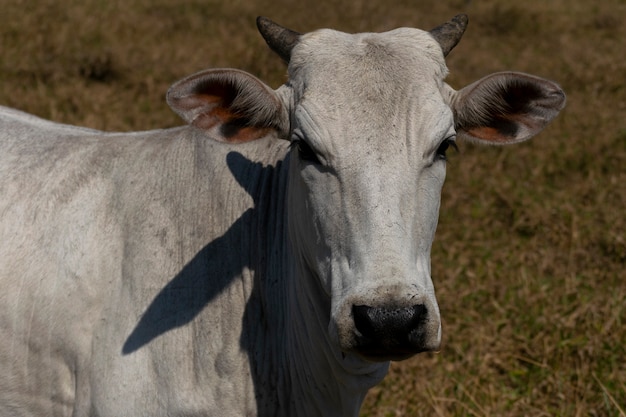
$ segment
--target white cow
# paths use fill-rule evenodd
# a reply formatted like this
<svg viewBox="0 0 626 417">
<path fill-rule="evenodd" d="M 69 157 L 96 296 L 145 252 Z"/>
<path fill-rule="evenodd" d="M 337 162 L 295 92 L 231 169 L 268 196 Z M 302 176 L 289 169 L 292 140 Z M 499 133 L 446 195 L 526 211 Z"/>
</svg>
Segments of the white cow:
<svg viewBox="0 0 626 417">
<path fill-rule="evenodd" d="M 468 21 L 462 15 L 429 32 L 405 28 L 383 33 L 347 34 L 325 29 L 301 35 L 260 17 L 258 27 L 269 45 L 288 63 L 289 81 L 275 91 L 245 72 L 226 69 L 208 70 L 174 83 L 167 96 L 169 105 L 189 123 L 186 127 L 137 133 L 107 133 L 52 123 L 6 108 L 0 109 L 0 416 L 356 416 L 367 390 L 384 378 L 389 362 L 439 348 L 441 335 L 440 318 L 430 273 L 430 250 L 437 223 L 441 187 L 445 178 L 446 152 L 458 136 L 485 143 L 506 144 L 522 141 L 541 131 L 565 104 L 564 92 L 552 82 L 521 73 L 495 73 L 457 92 L 447 85 L 444 57 L 459 39 Z"/>
</svg>

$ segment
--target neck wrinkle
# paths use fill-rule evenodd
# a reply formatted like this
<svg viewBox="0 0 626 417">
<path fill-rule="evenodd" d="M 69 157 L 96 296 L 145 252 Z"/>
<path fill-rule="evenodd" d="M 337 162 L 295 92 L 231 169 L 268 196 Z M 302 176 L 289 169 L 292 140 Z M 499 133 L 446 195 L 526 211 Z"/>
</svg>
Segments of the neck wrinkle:
<svg viewBox="0 0 626 417">
<path fill-rule="evenodd" d="M 292 396 L 289 400 L 290 415 L 305 416 L 358 416 L 363 401 L 368 390 L 380 382 L 387 372 L 389 363 L 378 363 L 368 362 L 351 353 L 343 353 L 329 335 L 328 327 L 330 320 L 330 300 L 317 283 L 317 278 L 306 266 L 301 256 L 295 255 L 294 266 L 294 279 L 289 280 L 289 300 L 286 336 L 286 362 Z"/>
<path fill-rule="evenodd" d="M 291 241 L 289 227 L 289 200 L 288 196 L 289 160 L 289 155 L 278 166 L 263 195 L 269 195 L 270 202 L 259 211 L 259 226 L 265 230 L 265 234 L 261 239 L 259 248 L 264 255 L 263 272 L 256 277 L 260 285 L 261 309 L 267 339 L 254 342 L 257 347 L 253 353 L 256 397 L 259 414 L 264 416 L 333 417 L 357 416 L 367 391 L 380 382 L 387 372 L 389 363 L 376 363 L 368 362 L 351 353 L 342 354 L 336 342 L 330 339 L 328 328 L 330 321 L 330 299 L 320 286 L 318 278 L 309 270 L 298 246 Z"/>
</svg>

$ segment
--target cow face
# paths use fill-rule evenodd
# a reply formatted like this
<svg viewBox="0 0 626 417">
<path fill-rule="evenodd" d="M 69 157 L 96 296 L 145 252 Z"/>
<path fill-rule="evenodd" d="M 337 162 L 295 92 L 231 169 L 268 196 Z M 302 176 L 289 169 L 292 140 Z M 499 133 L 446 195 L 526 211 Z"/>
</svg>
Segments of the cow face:
<svg viewBox="0 0 626 417">
<path fill-rule="evenodd" d="M 400 29 L 389 33 L 352 35 L 326 30 L 304 35 L 291 53 L 289 75 L 293 101 L 291 116 L 293 150 L 291 162 L 290 204 L 292 240 L 299 247 L 306 264 L 331 299 L 330 334 L 344 351 L 352 351 L 373 360 L 403 359 L 419 351 L 438 349 L 440 342 L 440 317 L 430 273 L 430 250 L 437 222 L 441 189 L 445 176 L 446 148 L 455 142 L 453 113 L 444 100 L 443 85 L 446 70 L 440 46 L 427 32 L 410 29 Z"/>
<path fill-rule="evenodd" d="M 441 338 L 440 316 L 431 277 L 430 252 L 437 222 L 441 189 L 445 176 L 446 151 L 455 145 L 456 136 L 487 143 L 506 144 L 525 140 L 540 131 L 564 105 L 564 94 L 555 83 L 524 74 L 506 73 L 491 75 L 457 92 L 443 82 L 447 72 L 444 57 L 460 39 L 468 18 L 460 16 L 430 32 L 413 29 L 400 29 L 380 34 L 347 34 L 324 29 L 303 36 L 260 17 L 257 24 L 268 44 L 289 64 L 289 82 L 274 92 L 254 77 L 237 70 L 212 70 L 196 74 L 175 84 L 168 93 L 168 104 L 191 124 L 208 132 L 214 139 L 230 142 L 243 142 L 266 136 L 271 130 L 291 142 L 288 203 L 289 233 L 301 276 L 308 277 L 305 290 L 318 308 L 327 306 L 329 339 L 345 352 L 351 352 L 372 361 L 400 360 L 419 352 L 438 349 Z"/>
</svg>

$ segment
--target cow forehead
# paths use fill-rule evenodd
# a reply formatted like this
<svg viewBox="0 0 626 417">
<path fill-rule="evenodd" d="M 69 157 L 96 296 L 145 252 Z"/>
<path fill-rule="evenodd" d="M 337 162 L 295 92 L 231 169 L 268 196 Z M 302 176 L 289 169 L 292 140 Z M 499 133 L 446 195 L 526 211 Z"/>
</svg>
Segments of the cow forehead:
<svg viewBox="0 0 626 417">
<path fill-rule="evenodd" d="M 378 80 L 387 84 L 389 88 L 400 87 L 403 82 L 418 82 L 426 87 L 437 88 L 448 72 L 440 46 L 428 32 L 411 28 L 400 28 L 391 31 L 380 33 L 367 33 L 349 34 L 329 29 L 323 29 L 303 35 L 300 41 L 293 50 L 289 70 L 291 79 L 304 78 L 308 83 L 319 79 L 326 85 L 349 81 L 356 83 L 364 76 L 375 74 L 386 75 Z"/>
<path fill-rule="evenodd" d="M 403 143 L 408 140 L 425 149 L 431 147 L 431 142 L 439 140 L 452 127 L 452 115 L 446 99 L 444 78 L 448 73 L 441 48 L 428 32 L 416 29 L 400 28 L 389 32 L 350 34 L 324 29 L 304 35 L 293 50 L 289 67 L 290 83 L 293 89 L 298 125 L 311 133 L 308 141 L 330 155 L 339 156 L 340 152 L 335 146 L 345 147 L 347 143 L 359 144 L 372 138 L 370 146 L 378 148 L 376 154 L 386 153 L 391 143 Z M 345 129 L 345 120 L 350 120 L 350 129 Z"/>
</svg>

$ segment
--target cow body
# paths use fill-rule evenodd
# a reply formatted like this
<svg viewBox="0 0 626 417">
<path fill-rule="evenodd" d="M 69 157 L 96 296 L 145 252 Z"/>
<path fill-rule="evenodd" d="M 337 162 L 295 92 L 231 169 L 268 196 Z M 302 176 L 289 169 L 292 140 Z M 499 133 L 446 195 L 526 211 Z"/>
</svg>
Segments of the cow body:
<svg viewBox="0 0 626 417">
<path fill-rule="evenodd" d="M 455 43 L 435 32 L 404 29 L 384 34 L 347 35 L 328 30 L 306 35 L 286 32 L 293 39 L 283 44 L 285 31 L 275 36 L 259 25 L 269 44 L 289 63 L 290 82 L 275 92 L 250 75 L 234 70 L 215 70 L 196 74 L 175 84 L 168 94 L 168 103 L 190 124 L 181 128 L 124 134 L 113 134 L 51 123 L 10 109 L 0 108 L 0 368 L 0 414 L 12 416 L 356 416 L 367 390 L 384 378 L 389 362 L 440 347 L 441 326 L 430 273 L 430 249 L 436 225 L 440 191 L 445 175 L 445 150 L 456 130 L 477 140 L 507 143 L 528 139 L 554 117 L 563 104 L 563 95 L 555 84 L 529 76 L 506 74 L 456 92 L 443 82 L 446 72 L 443 56 Z M 497 103 L 498 91 L 512 83 L 517 92 L 526 88 L 533 100 Z M 490 108 L 501 106 L 494 117 L 482 107 L 484 89 L 489 90 Z"/>
<path fill-rule="evenodd" d="M 294 273 L 286 243 L 285 214 L 288 143 L 269 137 L 250 144 L 232 145 L 211 141 L 191 127 L 129 134 L 110 134 L 54 124 L 2 107 L 0 114 L 5 150 L 0 159 L 3 178 L 0 235 L 13 236 L 12 245 L 2 245 L 2 328 L 0 407 L 3 415 L 46 416 L 91 415 L 95 416 L 248 415 L 277 415 L 320 415 L 331 404 L 350 415 L 358 411 L 364 390 L 345 391 L 343 380 L 328 379 L 328 375 L 341 375 L 340 369 L 329 369 L 322 346 L 311 350 L 310 341 L 296 339 L 312 312 L 299 310 L 309 300 L 288 299 L 288 293 L 304 293 L 287 287 Z M 372 386 L 384 376 L 385 363 L 357 369 Z M 315 388 L 334 400 L 315 404 L 303 400 Z M 317 374 L 324 382 L 314 383 Z M 289 363 L 300 364 L 289 370 Z"/>
<path fill-rule="evenodd" d="M 1 354 L 3 375 L 0 379 L 0 407 L 23 407 L 23 415 L 70 415 L 79 410 L 78 415 L 159 415 L 164 402 L 218 410 L 247 398 L 246 411 L 253 409 L 254 393 L 252 383 L 241 384 L 251 373 L 246 355 L 247 342 L 240 335 L 259 333 L 254 311 L 260 311 L 259 288 L 254 286 L 255 259 L 265 258 L 267 236 L 255 236 L 246 231 L 265 219 L 258 216 L 269 209 L 269 201 L 283 201 L 277 164 L 286 155 L 284 142 L 265 140 L 265 146 L 239 146 L 227 164 L 230 147 L 190 133 L 188 128 L 132 135 L 108 135 L 31 122 L 33 118 L 1 112 L 2 132 L 11 132 L 11 137 L 1 137 L 12 152 L 0 155 L 3 179 L 0 234 L 13 237 L 11 246 L 2 245 L 2 347 Z M 14 397 L 13 386 L 28 387 L 28 398 Z M 195 332 L 206 326 L 216 338 L 199 337 Z M 146 309 L 163 290 L 156 306 L 139 322 Z M 254 193 L 264 197 L 256 203 L 235 175 Z M 267 225 L 280 234 L 281 223 L 273 219 Z M 276 196 L 260 191 L 275 190 Z"/>
</svg>

